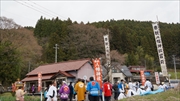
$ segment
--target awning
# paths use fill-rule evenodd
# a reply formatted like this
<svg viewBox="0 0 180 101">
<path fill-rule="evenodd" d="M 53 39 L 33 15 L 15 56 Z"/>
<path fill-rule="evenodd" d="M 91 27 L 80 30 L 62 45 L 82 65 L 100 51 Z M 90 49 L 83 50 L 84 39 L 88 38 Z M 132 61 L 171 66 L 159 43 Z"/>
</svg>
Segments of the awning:
<svg viewBox="0 0 180 101">
<path fill-rule="evenodd" d="M 31 77 L 27 77 L 22 80 L 23 82 L 28 81 L 38 81 L 38 76 L 33 76 Z M 52 79 L 50 78 L 53 77 L 53 75 L 44 75 L 46 76 L 42 76 L 42 80 Z"/>
</svg>

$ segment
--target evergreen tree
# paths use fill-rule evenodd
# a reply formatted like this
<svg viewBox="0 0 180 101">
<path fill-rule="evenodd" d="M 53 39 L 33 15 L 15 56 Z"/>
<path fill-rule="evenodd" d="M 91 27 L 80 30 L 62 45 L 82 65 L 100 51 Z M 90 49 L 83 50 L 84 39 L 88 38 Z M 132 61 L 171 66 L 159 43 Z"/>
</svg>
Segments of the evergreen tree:
<svg viewBox="0 0 180 101">
<path fill-rule="evenodd" d="M 0 41 L 0 76 L 1 74 L 0 79 L 3 85 L 6 81 L 7 85 L 9 83 L 11 83 L 17 80 L 17 78 L 20 78 L 20 74 L 21 70 L 20 61 L 21 63 L 18 52 L 14 49 L 11 42 L 7 41 L 4 42 Z"/>
</svg>

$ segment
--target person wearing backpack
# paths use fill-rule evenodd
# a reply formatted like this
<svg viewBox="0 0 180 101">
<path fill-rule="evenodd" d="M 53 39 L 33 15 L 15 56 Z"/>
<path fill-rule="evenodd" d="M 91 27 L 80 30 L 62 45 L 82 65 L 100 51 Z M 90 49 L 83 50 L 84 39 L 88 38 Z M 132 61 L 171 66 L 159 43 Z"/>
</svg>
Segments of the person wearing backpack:
<svg viewBox="0 0 180 101">
<path fill-rule="evenodd" d="M 90 82 L 88 82 L 87 87 L 88 97 L 90 101 L 99 101 L 100 90 L 100 86 L 98 82 L 93 80 L 95 79 L 92 77 L 91 77 L 89 78 Z"/>
<path fill-rule="evenodd" d="M 70 92 L 70 90 L 68 86 L 65 81 L 61 82 L 63 83 L 59 91 L 61 101 L 68 101 L 68 97 Z"/>
<path fill-rule="evenodd" d="M 47 93 L 48 91 L 47 86 L 44 91 L 44 101 L 48 100 L 47 99 Z"/>
</svg>

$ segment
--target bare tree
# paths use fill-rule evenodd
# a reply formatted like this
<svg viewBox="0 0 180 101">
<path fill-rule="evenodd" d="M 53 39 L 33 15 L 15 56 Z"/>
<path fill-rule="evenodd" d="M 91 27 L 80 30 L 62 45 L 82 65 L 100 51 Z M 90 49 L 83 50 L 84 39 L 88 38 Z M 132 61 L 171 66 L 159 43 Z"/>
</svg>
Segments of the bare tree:
<svg viewBox="0 0 180 101">
<path fill-rule="evenodd" d="M 114 61 L 119 62 L 117 63 L 123 64 L 125 61 L 124 55 L 120 54 L 117 50 L 113 50 L 110 52 L 111 58 L 111 60 Z"/>
<path fill-rule="evenodd" d="M 17 24 L 12 20 L 14 19 L 5 18 L 7 17 L 1 17 L 0 15 L 0 29 L 16 29 L 21 28 L 21 26 Z"/>
</svg>

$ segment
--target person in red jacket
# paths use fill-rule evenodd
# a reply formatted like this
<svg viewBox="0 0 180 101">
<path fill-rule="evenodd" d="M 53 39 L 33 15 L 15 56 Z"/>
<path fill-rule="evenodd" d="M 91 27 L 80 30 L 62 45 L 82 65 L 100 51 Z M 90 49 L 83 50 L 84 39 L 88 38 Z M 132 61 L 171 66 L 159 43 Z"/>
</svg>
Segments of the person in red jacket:
<svg viewBox="0 0 180 101">
<path fill-rule="evenodd" d="M 110 101 L 111 100 L 112 90 L 112 86 L 106 79 L 104 80 L 103 89 L 104 93 L 105 101 Z"/>
</svg>

